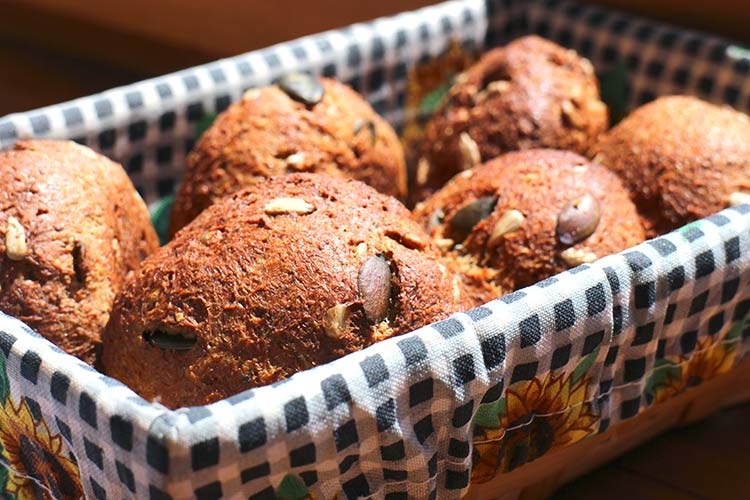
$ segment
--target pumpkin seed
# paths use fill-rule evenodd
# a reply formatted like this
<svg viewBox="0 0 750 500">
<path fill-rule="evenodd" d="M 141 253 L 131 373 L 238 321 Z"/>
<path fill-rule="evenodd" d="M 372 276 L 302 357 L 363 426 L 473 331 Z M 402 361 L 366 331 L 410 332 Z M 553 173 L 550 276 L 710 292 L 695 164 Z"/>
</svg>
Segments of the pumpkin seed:
<svg viewBox="0 0 750 500">
<path fill-rule="evenodd" d="M 292 73 L 286 75 L 279 79 L 278 86 L 291 98 L 309 106 L 317 104 L 322 98 L 324 94 L 324 88 L 319 79 L 308 74 L 304 73 Z"/>
<path fill-rule="evenodd" d="M 143 333 L 144 339 L 154 346 L 157 347 L 168 350 L 183 351 L 191 349 L 197 341 L 197 337 L 189 337 L 179 334 L 170 333 L 159 330 L 147 331 Z"/>
<path fill-rule="evenodd" d="M 495 206 L 495 201 L 493 197 L 482 197 L 465 205 L 455 213 L 450 222 L 451 231 L 454 241 L 459 242 L 463 242 L 468 236 L 476 225 L 491 214 Z"/>
<path fill-rule="evenodd" d="M 600 220 L 600 207 L 599 203 L 593 195 L 588 193 L 580 197 L 574 199 L 567 203 L 561 210 L 558 215 L 556 232 L 560 242 L 566 245 L 572 245 L 583 240 L 589 236 L 595 231 Z"/>
<path fill-rule="evenodd" d="M 391 271 L 388 263 L 382 255 L 377 255 L 369 258 L 361 267 L 358 276 L 358 289 L 359 295 L 363 302 L 363 306 L 367 319 L 371 322 L 377 324 L 384 320 L 387 315 L 390 301 L 391 289 Z"/>
</svg>

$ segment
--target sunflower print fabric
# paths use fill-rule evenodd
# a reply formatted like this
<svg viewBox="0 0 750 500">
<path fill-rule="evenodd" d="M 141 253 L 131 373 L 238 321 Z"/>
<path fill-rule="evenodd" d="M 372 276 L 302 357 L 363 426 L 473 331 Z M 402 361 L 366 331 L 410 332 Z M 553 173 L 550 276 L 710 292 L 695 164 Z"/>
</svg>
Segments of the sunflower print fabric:
<svg viewBox="0 0 750 500">
<path fill-rule="evenodd" d="M 571 445 L 596 432 L 598 425 L 598 416 L 594 411 L 591 401 L 593 395 L 592 378 L 588 373 L 598 353 L 598 349 L 582 360 L 574 372 L 550 372 L 544 377 L 515 383 L 508 388 L 504 397 L 494 403 L 481 407 L 474 420 L 474 442 L 472 482 L 479 483 L 489 481 L 498 472 L 508 472 L 555 449 Z"/>
<path fill-rule="evenodd" d="M 22 500 L 73 499 L 84 498 L 78 467 L 72 456 L 68 455 L 62 438 L 59 433 L 54 433 L 41 415 L 35 415 L 26 398 L 22 396 L 15 402 L 10 393 L 4 358 L 0 355 L 0 396 L 2 400 L 0 413 L 0 497 Z"/>
<path fill-rule="evenodd" d="M 724 338 L 701 337 L 697 341 L 694 350 L 691 354 L 674 359 L 663 359 L 657 360 L 654 370 L 646 386 L 645 395 L 649 403 L 659 403 L 667 400 L 683 392 L 688 388 L 697 386 L 706 381 L 730 371 L 736 364 L 739 350 L 738 346 L 743 330 L 747 327 L 746 322 L 737 322 Z"/>
</svg>

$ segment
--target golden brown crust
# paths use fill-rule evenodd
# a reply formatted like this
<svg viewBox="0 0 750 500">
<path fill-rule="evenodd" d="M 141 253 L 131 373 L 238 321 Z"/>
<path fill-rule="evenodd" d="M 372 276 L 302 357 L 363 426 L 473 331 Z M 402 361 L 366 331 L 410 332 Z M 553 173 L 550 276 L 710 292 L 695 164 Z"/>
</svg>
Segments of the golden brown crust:
<svg viewBox="0 0 750 500">
<path fill-rule="evenodd" d="M 215 401 L 251 387 L 268 384 L 362 348 L 379 340 L 409 331 L 471 306 L 458 278 L 437 262 L 438 252 L 401 203 L 359 182 L 315 174 L 294 174 L 267 179 L 208 208 L 169 243 L 149 259 L 118 295 L 104 340 L 103 363 L 106 373 L 121 380 L 148 399 L 159 398 L 166 406 L 195 405 Z M 149 344 L 142 333 L 157 331 L 181 334 L 196 338 L 195 346 L 185 351 L 166 350 Z"/>
<path fill-rule="evenodd" d="M 138 268 L 140 261 L 158 247 L 158 239 L 150 223 L 147 209 L 122 167 L 87 148 L 68 141 L 20 141 L 14 149 L 0 154 L 0 310 L 20 319 L 63 349 L 91 364 L 94 360 L 94 350 L 100 339 L 100 333 L 108 319 L 114 295 L 130 272 Z"/>
<path fill-rule="evenodd" d="M 583 154 L 592 146 L 597 136 L 608 128 L 607 106 L 599 99 L 598 84 L 591 63 L 575 53 L 537 36 L 528 36 L 488 52 L 460 77 L 449 93 L 443 105 L 426 127 L 422 153 L 429 166 L 428 174 L 417 175 L 412 186 L 411 200 L 417 202 L 433 192 L 466 166 L 466 146 L 462 154 L 461 137 L 464 133 L 475 143 L 482 161 L 487 161 L 507 151 L 535 148 L 550 148 L 571 150 Z"/>
<path fill-rule="evenodd" d="M 186 175 L 177 192 L 169 232 L 173 234 L 215 201 L 270 176 L 298 172 L 316 172 L 352 178 L 365 182 L 381 192 L 403 199 L 406 194 L 406 170 L 402 147 L 392 127 L 376 114 L 367 102 L 348 86 L 331 79 L 321 79 L 325 92 L 317 104 L 310 106 L 293 99 L 276 85 L 249 90 L 241 101 L 230 106 L 203 135 L 187 159 Z"/>
<path fill-rule="evenodd" d="M 616 175 L 574 153 L 551 150 L 526 150 L 508 153 L 455 177 L 429 199 L 417 206 L 415 215 L 419 221 L 455 260 L 455 265 L 464 274 L 466 287 L 476 300 L 488 301 L 510 291 L 526 286 L 587 261 L 626 249 L 644 240 L 644 233 L 634 206 Z M 573 244 L 564 244 L 558 234 L 558 222 L 561 211 L 572 201 L 581 199 L 588 194 L 594 197 L 598 215 L 592 234 Z M 457 227 L 456 216 L 460 210 L 479 200 L 488 200 L 486 216 L 462 231 Z"/>
<path fill-rule="evenodd" d="M 729 206 L 732 193 L 750 193 L 750 117 L 727 106 L 718 106 L 690 96 L 669 96 L 660 98 L 635 110 L 619 124 L 601 137 L 591 154 L 601 163 L 619 174 L 633 194 L 633 198 L 646 219 L 660 233 L 694 220 L 708 216 Z"/>
</svg>

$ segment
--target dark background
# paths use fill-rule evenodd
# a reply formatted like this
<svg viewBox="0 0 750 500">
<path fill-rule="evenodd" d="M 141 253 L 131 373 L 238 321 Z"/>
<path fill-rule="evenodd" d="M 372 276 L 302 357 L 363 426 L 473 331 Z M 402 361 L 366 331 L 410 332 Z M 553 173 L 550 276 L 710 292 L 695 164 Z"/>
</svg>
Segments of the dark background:
<svg viewBox="0 0 750 500">
<path fill-rule="evenodd" d="M 369 2 L 353 0 L 210 0 L 127 0 L 0 0 L 0 116 L 16 111 L 22 111 L 79 97 L 113 87 L 317 32 L 436 3 L 436 0 L 380 0 Z M 677 24 L 722 34 L 750 44 L 750 4 L 745 0 L 597 0 L 593 2 L 617 7 Z"/>
</svg>

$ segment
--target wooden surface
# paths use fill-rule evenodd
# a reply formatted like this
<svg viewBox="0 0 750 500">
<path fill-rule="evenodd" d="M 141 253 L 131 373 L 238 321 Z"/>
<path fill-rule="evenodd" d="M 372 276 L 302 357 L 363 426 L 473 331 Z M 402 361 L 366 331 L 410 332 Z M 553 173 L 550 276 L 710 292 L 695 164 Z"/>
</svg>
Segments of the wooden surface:
<svg viewBox="0 0 750 500">
<path fill-rule="evenodd" d="M 429 5 L 439 0 L 379 0 L 375 2 L 332 0 L 214 0 L 210 2 L 191 0 L 132 0 L 125 2 L 110 0 L 0 0 L 0 115 L 55 103 L 109 88 L 313 33 Z M 750 43 L 750 5 L 747 0 L 714 0 L 709 3 L 702 0 L 588 0 L 597 3 L 651 16 L 683 26 L 715 32 Z"/>
<path fill-rule="evenodd" d="M 98 3 L 88 0 L 30 0 L 25 2 L 0 0 L 0 115 L 59 102 L 225 56 L 247 51 L 291 38 L 431 3 L 427 0 L 380 0 L 376 2 L 325 2 L 216 0 L 204 3 L 172 0 Z M 667 433 L 564 487 L 553 496 L 558 499 L 733 499 L 750 498 L 750 404 L 720 412 L 704 421 Z M 745 0 L 715 0 L 709 4 L 698 1 L 599 0 L 697 28 L 708 29 L 750 42 L 750 8 Z"/>
<path fill-rule="evenodd" d="M 664 434 L 607 465 L 563 487 L 552 497 L 557 500 L 593 499 L 602 497 L 604 491 L 609 500 L 657 499 L 662 500 L 713 499 L 750 499 L 750 403 L 723 410 L 703 421 Z"/>
</svg>

